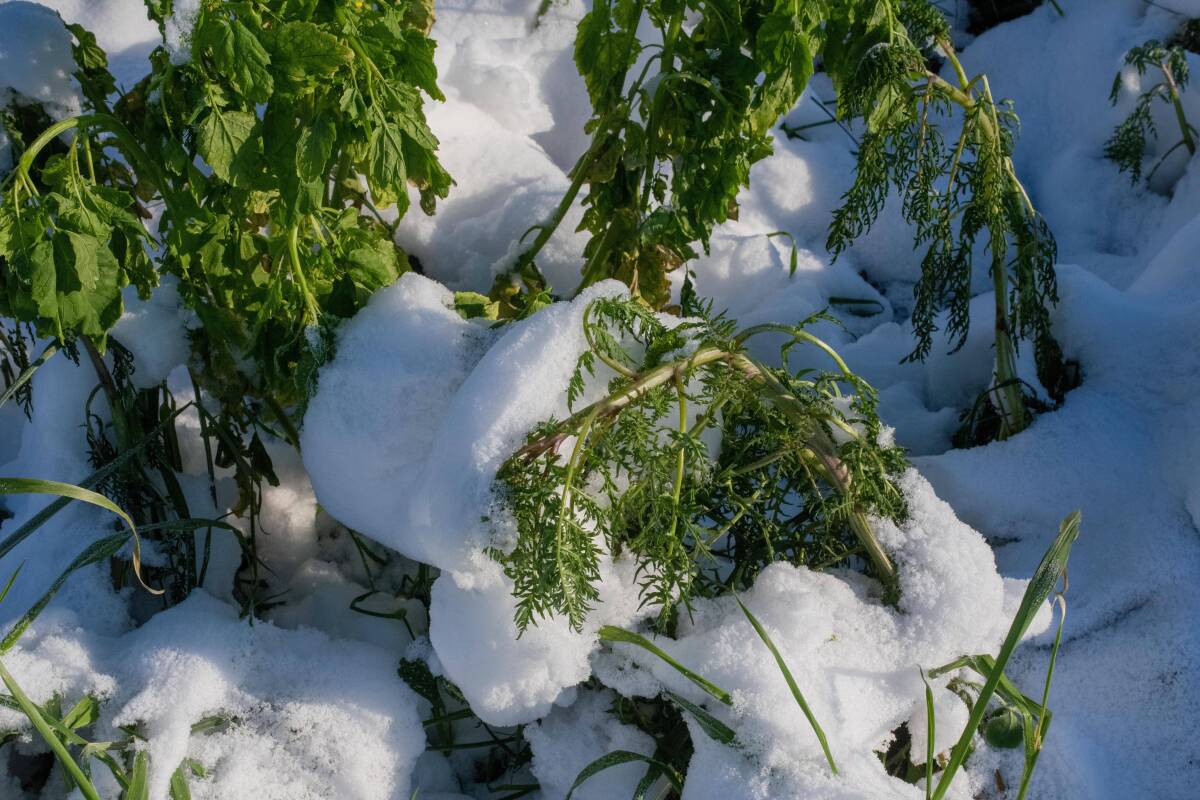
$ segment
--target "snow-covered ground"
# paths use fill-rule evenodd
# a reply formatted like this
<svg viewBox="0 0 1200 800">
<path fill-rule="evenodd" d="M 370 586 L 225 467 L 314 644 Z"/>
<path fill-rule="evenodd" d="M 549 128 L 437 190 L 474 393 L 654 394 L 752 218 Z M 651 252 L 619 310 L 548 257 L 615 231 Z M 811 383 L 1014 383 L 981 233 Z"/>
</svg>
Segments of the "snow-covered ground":
<svg viewBox="0 0 1200 800">
<path fill-rule="evenodd" d="M 733 706 L 708 709 L 737 731 L 743 750 L 718 744 L 693 724 L 695 751 L 683 798 L 922 798 L 924 790 L 888 777 L 873 753 L 903 721 L 924 742 L 924 685 L 917 670 L 998 647 L 1028 578 L 1067 512 L 1083 509 L 1083 530 L 1070 563 L 1069 614 L 1050 697 L 1054 720 L 1030 795 L 1047 800 L 1196 797 L 1200 773 L 1200 367 L 1200 164 L 1177 151 L 1149 187 L 1133 184 L 1103 157 L 1103 144 L 1131 106 L 1138 79 L 1130 75 L 1116 109 L 1107 94 L 1128 48 L 1167 35 L 1200 6 L 1184 0 L 1060 0 L 1063 17 L 1047 4 L 964 43 L 960 56 L 971 72 L 987 72 L 995 96 L 1013 99 L 1022 122 L 1015 166 L 1058 238 L 1060 296 L 1054 331 L 1084 377 L 1062 406 L 1013 439 L 963 451 L 949 447 L 957 416 L 990 377 L 990 299 L 982 282 L 965 348 L 902 366 L 913 340 L 906 318 L 921 258 L 895 205 L 864 240 L 834 263 L 822 247 L 831 212 L 852 179 L 855 141 L 836 125 L 813 128 L 807 140 L 777 139 L 776 154 L 755 166 L 738 221 L 725 225 L 694 269 L 697 289 L 744 324 L 798 320 L 845 296 L 876 300 L 884 311 L 820 331 L 880 391 L 882 416 L 914 458 L 903 481 L 913 518 L 880 533 L 902 572 L 902 609 L 885 609 L 865 578 L 774 565 L 744 598 L 786 656 L 843 768 L 835 778 L 769 654 L 731 598 L 702 603 L 665 651 L 734 694 Z M 560 800 L 584 765 L 614 749 L 651 754 L 651 737 L 607 713 L 615 696 L 655 696 L 663 686 L 699 704 L 707 696 L 643 650 L 598 644 L 601 625 L 637 626 L 648 610 L 639 608 L 633 564 L 605 557 L 600 602 L 580 633 L 553 619 L 516 638 L 508 580 L 483 551 L 494 470 L 536 421 L 566 411 L 562 391 L 583 343 L 579 322 L 586 296 L 497 331 L 458 317 L 450 290 L 486 290 L 529 225 L 548 216 L 568 184 L 566 173 L 585 147 L 586 93 L 570 59 L 582 0 L 557 1 L 534 28 L 538 0 L 454 0 L 437 3 L 437 62 L 447 101 L 428 110 L 455 188 L 433 218 L 412 212 L 400 223 L 400 244 L 419 257 L 427 276 L 405 275 L 344 327 L 304 422 L 301 458 L 282 444 L 270 446 L 282 484 L 264 493 L 262 554 L 283 601 L 252 625 L 239 618 L 231 592 L 240 554 L 232 540 L 217 540 L 205 590 L 147 620 L 133 589 L 115 593 L 104 565 L 77 572 L 3 662 L 34 700 L 102 698 L 94 739 L 140 722 L 151 758 L 152 799 L 165 798 L 171 773 L 186 756 L 203 763 L 208 777 L 191 782 L 194 798 L 397 800 L 505 797 L 477 781 L 473 751 L 425 752 L 429 706 L 397 676 L 399 658 L 419 659 L 460 687 L 477 717 L 494 726 L 522 725 L 533 752 L 532 770 L 512 783 L 541 783 L 540 797 Z M 0 411 L 0 474 L 78 481 L 90 472 L 81 414 L 95 375 L 60 357 L 36 373 L 32 421 L 11 404 Z M 71 111 L 75 102 L 55 17 L 28 3 L 0 3 L 0 84 Z M 102 512 L 73 505 L 0 561 L 0 580 L 25 564 L 0 613 L 6 629 L 86 544 L 109 532 Z M 180 400 L 190 399 L 185 330 L 190 321 L 169 284 L 144 304 L 133 298 L 114 336 L 136 354 L 141 382 L 167 381 Z M 406 625 L 349 609 L 371 580 L 344 526 L 440 571 L 429 611 L 410 601 Z M 45 4 L 94 31 L 126 86 L 139 76 L 158 34 L 137 0 L 58 0 Z M 953 788 L 956 797 L 1008 798 L 1021 771 L 1018 754 L 981 749 Z M 1007 672 L 1030 695 L 1040 694 L 1054 627 L 1047 607 Z M 187 495 L 195 516 L 214 514 L 194 412 L 180 417 Z M 569 217 L 538 260 L 552 281 L 571 286 L 585 241 Z M 645 768 L 633 763 L 599 773 L 573 795 L 584 800 L 630 797 Z M 943 679 L 934 682 L 938 749 L 950 747 L 967 715 Z M 830 83 L 819 74 L 789 119 L 794 125 L 822 118 L 813 98 L 832 100 Z M 11 744 L 0 750 L 0 798 L 33 800 L 21 787 Z M 8 496 L 3 533 L 44 507 L 45 497 Z M 0 706 L 0 728 L 26 731 L 17 751 L 39 751 L 21 715 Z M 191 725 L 216 714 L 235 721 L 211 734 L 190 733 Z M 790 242 L 765 234 L 783 230 L 796 237 L 799 269 L 789 276 Z M 394 586 L 410 563 L 399 559 L 377 582 Z M 1183 96 L 1190 118 L 1200 121 L 1200 88 Z M 217 505 L 231 502 L 237 489 L 223 476 Z M 61 797 L 56 773 L 40 798 Z M 466 742 L 486 737 L 482 729 L 463 727 Z"/>
</svg>

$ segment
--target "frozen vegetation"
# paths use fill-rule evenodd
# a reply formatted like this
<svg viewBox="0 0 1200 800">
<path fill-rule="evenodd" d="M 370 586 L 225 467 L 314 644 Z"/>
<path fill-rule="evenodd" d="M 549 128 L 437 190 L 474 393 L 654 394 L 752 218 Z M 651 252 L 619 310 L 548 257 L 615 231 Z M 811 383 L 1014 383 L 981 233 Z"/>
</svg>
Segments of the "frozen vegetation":
<svg viewBox="0 0 1200 800">
<path fill-rule="evenodd" d="M 895 189 L 876 223 L 835 259 L 826 247 L 831 217 L 854 180 L 862 122 L 829 123 L 835 86 L 820 70 L 770 135 L 775 152 L 753 165 L 735 217 L 716 225 L 709 248 L 688 265 L 689 287 L 744 328 L 832 313 L 809 327 L 877 390 L 881 446 L 903 446 L 911 464 L 895 476 L 907 515 L 870 517 L 879 542 L 894 562 L 899 600 L 863 569 L 767 564 L 744 591 L 695 598 L 667 635 L 658 626 L 661 602 L 643 602 L 647 571 L 632 552 L 598 548 L 593 598 L 578 621 L 556 610 L 521 630 L 515 572 L 495 553 L 519 542 L 518 520 L 497 501 L 496 474 L 538 425 L 605 398 L 614 370 L 602 363 L 567 403 L 593 300 L 630 297 L 622 281 L 601 279 L 572 298 L 589 239 L 578 196 L 536 259 L 555 296 L 551 305 L 506 325 L 460 313 L 462 292 L 487 293 L 559 205 L 588 146 L 589 95 L 572 59 L 584 0 L 464 0 L 436 4 L 434 61 L 444 101 L 424 103 L 440 161 L 455 182 L 432 215 L 421 214 L 416 189 L 394 239 L 421 267 L 387 283 L 338 327 L 298 425 L 298 449 L 279 431 L 260 432 L 277 481 L 264 484 L 252 523 L 233 464 L 213 464 L 207 425 L 219 407 L 188 371 L 197 318 L 172 275 L 142 299 L 131 285 L 111 337 L 132 355 L 134 388 L 167 387 L 177 404 L 178 486 L 192 518 L 224 521 L 185 532 L 206 547 L 204 584 L 167 603 L 130 580 L 116 589 L 111 558 L 78 568 L 0 661 L 32 701 L 63 714 L 88 697 L 97 703 L 80 734 L 90 742 L 128 741 L 121 764 L 147 753 L 144 795 L 152 800 L 447 800 L 567 797 L 588 765 L 615 751 L 626 755 L 573 788 L 576 800 L 680 796 L 684 800 L 926 798 L 927 686 L 940 769 L 969 721 L 962 682 L 983 680 L 967 667 L 928 673 L 965 655 L 998 654 L 1034 572 L 1067 514 L 1083 510 L 1064 603 L 1041 602 L 1004 674 L 1039 704 L 1054 649 L 1050 728 L 1027 796 L 1044 800 L 1185 800 L 1200 782 L 1200 306 L 1200 164 L 1179 141 L 1176 110 L 1200 122 L 1200 88 L 1182 86 L 1177 104 L 1157 101 L 1138 181 L 1104 156 L 1112 133 L 1163 74 L 1126 65 L 1126 53 L 1150 40 L 1168 41 L 1200 7 L 1189 0 L 1057 0 L 977 34 L 968 32 L 968 2 L 944 2 L 960 59 L 1021 115 L 1012 164 L 1057 241 L 1058 304 L 1047 306 L 1055 339 L 1082 379 L 1057 402 L 1038 380 L 1031 342 L 1020 342 L 1016 370 L 1045 410 L 1013 437 L 956 448 L 960 417 L 992 379 L 995 305 L 986 256 L 972 267 L 969 329 L 957 344 L 939 330 L 925 360 L 912 360 L 914 295 L 923 256 Z M 187 63 L 197 4 L 177 2 L 161 33 L 139 0 L 0 2 L 0 100 L 38 101 L 53 120 L 80 113 L 83 103 L 62 18 L 94 32 L 120 87 L 129 90 L 164 37 L 173 63 Z M 111 417 L 92 362 L 59 354 L 33 373 L 29 417 L 15 400 L 0 408 L 0 474 L 81 483 L 96 469 L 93 430 Z M 0 586 L 21 566 L 0 608 L 4 632 L 36 603 L 85 546 L 115 534 L 111 512 L 75 501 L 0 557 Z M 0 702 L 0 799 L 83 798 L 15 702 Z M 980 737 L 945 797 L 1015 799 L 1025 752 Z M 642 781 L 665 756 L 644 718 L 669 707 L 692 751 L 677 780 Z M 46 494 L 5 495 L 0 540 L 49 504 Z M 824 734 L 836 771 L 771 651 L 738 603 L 763 626 Z M 97 759 L 90 770 L 100 797 L 138 799 Z M 173 566 L 164 541 L 146 532 L 140 545 L 147 573 Z M 747 340 L 754 362 L 780 367 L 780 336 Z M 829 368 L 824 353 L 797 348 L 789 368 Z M 727 703 L 671 665 L 663 654 L 727 693 Z M 0 174 L 13 167 L 13 144 L 0 126 Z M 612 639 L 613 627 L 636 632 L 662 651 Z M 909 740 L 903 770 L 886 763 L 899 735 Z M 667 273 L 673 303 L 685 289 L 683 269 Z M 253 566 L 238 541 L 257 540 Z"/>
</svg>

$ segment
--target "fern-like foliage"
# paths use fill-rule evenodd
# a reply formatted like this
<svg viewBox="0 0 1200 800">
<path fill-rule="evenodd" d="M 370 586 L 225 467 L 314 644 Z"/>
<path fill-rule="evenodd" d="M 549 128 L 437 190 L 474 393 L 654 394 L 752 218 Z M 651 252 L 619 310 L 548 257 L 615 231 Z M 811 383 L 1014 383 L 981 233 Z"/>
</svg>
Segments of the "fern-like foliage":
<svg viewBox="0 0 1200 800">
<path fill-rule="evenodd" d="M 1161 72 L 1162 81 L 1153 85 L 1138 95 L 1132 111 L 1116 128 L 1105 144 L 1104 155 L 1117 164 L 1119 171 L 1129 173 L 1131 183 L 1136 184 L 1141 178 L 1149 138 L 1158 138 L 1158 130 L 1153 118 L 1152 107 L 1156 100 L 1173 106 L 1182 139 L 1165 152 L 1146 177 L 1148 181 L 1169 155 L 1181 146 L 1186 147 L 1191 155 L 1196 151 L 1196 130 L 1187 120 L 1179 97 L 1188 85 L 1189 73 L 1185 50 L 1177 45 L 1168 47 L 1156 40 L 1150 40 L 1140 46 L 1132 48 L 1125 56 L 1125 65 L 1135 69 L 1139 77 L 1144 77 L 1149 68 Z M 1114 79 L 1110 95 L 1110 102 L 1115 105 L 1119 100 L 1123 76 L 1118 72 Z"/>
<path fill-rule="evenodd" d="M 942 311 L 948 312 L 944 327 L 954 350 L 962 346 L 968 333 L 973 254 L 982 246 L 989 257 L 996 298 L 996 387 L 1008 390 L 998 399 L 1007 419 L 1004 434 L 1014 433 L 1026 425 L 1025 400 L 1015 368 L 1017 339 L 1032 339 L 1041 381 L 1055 398 L 1064 391 L 1061 352 L 1051 333 L 1048 307 L 1058 301 L 1055 276 L 1056 243 L 1043 218 L 1034 208 L 1013 167 L 1012 153 L 1019 121 L 1009 104 L 994 101 L 985 75 L 969 80 L 950 42 L 950 32 L 942 13 L 923 0 L 877 0 L 848 11 L 826 29 L 823 61 L 837 88 L 839 116 L 862 119 L 866 129 L 859 151 L 855 181 L 834 214 L 826 246 L 836 257 L 870 229 L 893 190 L 901 197 L 903 215 L 915 228 L 917 246 L 925 249 L 912 318 L 917 342 L 908 359 L 922 359 L 929 353 Z M 957 80 L 947 81 L 929 66 L 939 54 L 950 62 Z M 958 135 L 949 140 L 942 131 L 946 123 L 958 122 Z"/>
<path fill-rule="evenodd" d="M 882 443 L 874 391 L 806 329 L 818 316 L 795 326 L 762 326 L 737 333 L 734 322 L 711 314 L 670 327 L 634 299 L 596 299 L 582 321 L 590 347 L 580 358 L 567 397 L 577 407 L 587 383 L 604 371 L 613 376 L 604 398 L 578 409 L 565 421 L 550 420 L 537 428 L 497 474 L 498 499 L 518 527 L 515 547 L 495 553 L 514 582 L 519 629 L 549 614 L 561 614 L 578 628 L 597 599 L 601 552 L 628 553 L 637 560 L 642 602 L 662 608 L 661 621 L 695 596 L 747 585 L 763 565 L 779 559 L 816 566 L 847 563 L 857 557 L 890 587 L 895 576 L 891 563 L 874 538 L 865 514 L 899 518 L 905 514 L 904 499 L 892 480 L 905 463 L 901 450 Z M 769 369 L 746 355 L 743 344 L 750 337 L 769 332 L 784 333 L 783 369 Z M 831 353 L 836 370 L 787 370 L 788 356 L 801 344 Z"/>
</svg>

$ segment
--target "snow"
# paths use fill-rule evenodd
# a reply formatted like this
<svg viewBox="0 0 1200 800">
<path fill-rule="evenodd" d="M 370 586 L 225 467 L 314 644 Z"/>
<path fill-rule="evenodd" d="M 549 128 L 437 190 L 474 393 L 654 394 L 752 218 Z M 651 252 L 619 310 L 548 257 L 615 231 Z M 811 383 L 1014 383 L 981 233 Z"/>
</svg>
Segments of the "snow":
<svg viewBox="0 0 1200 800">
<path fill-rule="evenodd" d="M 1068 511 L 1083 509 L 1083 532 L 1070 561 L 1069 615 L 1049 699 L 1055 716 L 1030 794 L 1036 798 L 1193 797 L 1200 755 L 1192 730 L 1200 709 L 1200 536 L 1200 349 L 1200 290 L 1194 278 L 1200 243 L 1200 166 L 1178 153 L 1149 187 L 1133 184 L 1102 156 L 1104 143 L 1146 83 L 1127 75 L 1116 108 L 1107 96 L 1128 48 L 1169 34 L 1200 2 L 1103 0 L 1040 8 L 962 43 L 968 70 L 987 72 L 995 96 L 1012 98 L 1022 121 L 1015 164 L 1061 247 L 1055 333 L 1085 378 L 1060 407 L 1011 440 L 965 450 L 950 449 L 959 414 L 990 378 L 992 296 L 981 272 L 966 344 L 955 353 L 940 339 L 924 364 L 900 364 L 914 344 L 907 318 L 921 258 L 894 201 L 867 237 L 834 262 L 823 247 L 830 213 L 852 180 L 856 130 L 824 124 L 793 140 L 777 132 L 775 155 L 755 165 L 738 220 L 720 227 L 707 254 L 689 266 L 697 289 L 744 324 L 797 321 L 841 298 L 869 301 L 860 313 L 832 305 L 841 324 L 814 327 L 880 392 L 881 414 L 914 459 L 902 482 L 912 514 L 905 524 L 876 523 L 902 577 L 899 609 L 881 605 L 878 585 L 856 574 L 771 565 L 741 597 L 776 642 L 826 734 L 841 773 L 836 778 L 770 654 L 731 597 L 699 601 L 673 638 L 653 637 L 660 647 L 734 696 L 726 708 L 641 648 L 598 642 L 602 624 L 649 632 L 630 560 L 601 556 L 601 599 L 579 632 L 553 617 L 517 636 L 510 582 L 484 548 L 511 544 L 512 524 L 494 507 L 494 472 L 538 420 L 567 413 L 562 389 L 584 344 L 579 321 L 588 299 L 625 291 L 609 282 L 501 329 L 454 312 L 453 290 L 485 291 L 521 250 L 518 239 L 553 213 L 569 183 L 589 109 L 570 54 L 582 1 L 555 2 L 535 27 L 536 0 L 439 3 L 437 61 L 447 101 L 426 109 L 456 187 L 432 218 L 411 211 L 397 233 L 426 274 L 406 274 L 342 327 L 303 423 L 300 453 L 266 436 L 281 484 L 265 487 L 258 533 L 264 591 L 278 602 L 249 624 L 233 588 L 245 571 L 235 538 L 216 530 L 206 587 L 167 610 L 130 589 L 114 591 L 107 564 L 77 572 L 3 661 L 34 700 L 99 698 L 98 740 L 137 723 L 151 758 L 152 800 L 164 799 L 171 772 L 186 757 L 203 763 L 208 777 L 191 781 L 194 798 L 401 800 L 492 797 L 476 771 L 483 751 L 429 752 L 422 722 L 432 711 L 396 674 L 400 657 L 418 658 L 461 690 L 478 720 L 496 727 L 523 726 L 533 761 L 514 782 L 539 782 L 543 799 L 564 798 L 582 767 L 613 749 L 652 754 L 654 740 L 609 712 L 618 695 L 644 699 L 666 688 L 704 707 L 737 732 L 737 748 L 716 743 L 689 717 L 693 752 L 684 799 L 922 798 L 924 790 L 888 777 L 875 755 L 904 723 L 922 753 L 926 734 L 923 670 L 999 648 L 1027 579 Z M 43 101 L 55 117 L 79 110 L 67 37 L 51 9 L 94 30 L 126 87 L 139 76 L 159 34 L 138 0 L 0 2 L 0 92 Z M 79 481 L 89 473 L 83 408 L 96 383 L 90 364 L 55 357 L 34 376 L 32 420 L 11 405 L 0 411 L 0 473 Z M 197 399 L 187 373 L 189 315 L 169 279 L 145 302 L 130 293 L 113 337 L 134 354 L 138 387 L 165 382 L 180 404 Z M 24 564 L 0 614 L 5 631 L 86 545 L 112 532 L 112 515 L 74 503 L 0 561 L 0 581 Z M 194 517 L 225 514 L 238 500 L 229 471 L 217 469 L 214 504 L 195 410 L 180 415 L 181 483 Z M 1020 754 L 980 747 L 955 782 L 951 797 L 1000 800 L 995 774 L 1011 787 L 1020 776 Z M 574 290 L 584 243 L 577 200 L 538 261 L 560 294 Z M 1056 619 L 1045 606 L 1006 673 L 1032 697 L 1040 694 Z M 967 717 L 946 676 L 933 679 L 937 752 L 949 750 Z M 636 762 L 597 773 L 575 798 L 630 797 L 645 768 Z M 796 126 L 826 119 L 816 100 L 833 100 L 830 82 L 819 74 L 787 121 Z M 429 607 L 398 592 L 419 562 L 437 568 Z M 46 505 L 46 497 L 5 496 L 3 536 Z M 189 3 L 177 3 L 168 33 L 174 59 L 185 59 Z M 23 729 L 22 754 L 45 751 L 17 713 L 0 707 L 0 730 Z M 364 565 L 350 531 L 389 557 L 386 566 Z M 190 733 L 191 725 L 217 713 L 233 721 L 211 735 Z M 26 798 L 0 759 L 0 797 Z M 1200 85 L 1183 96 L 1189 118 L 1200 120 Z M 1158 151 L 1170 146 L 1173 121 L 1163 106 Z M 464 742 L 485 736 L 474 719 L 456 724 Z M 755 356 L 770 360 L 774 343 L 767 336 L 753 342 Z M 95 767 L 106 800 L 120 790 Z M 9 163 L 8 141 L 0 130 L 0 171 Z M 351 603 L 405 619 L 364 616 Z"/>
</svg>

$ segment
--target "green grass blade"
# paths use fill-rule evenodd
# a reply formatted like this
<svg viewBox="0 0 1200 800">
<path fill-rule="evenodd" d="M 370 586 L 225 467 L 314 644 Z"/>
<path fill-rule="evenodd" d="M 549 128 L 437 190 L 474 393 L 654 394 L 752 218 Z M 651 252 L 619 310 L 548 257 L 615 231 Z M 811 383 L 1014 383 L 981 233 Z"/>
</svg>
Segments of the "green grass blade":
<svg viewBox="0 0 1200 800">
<path fill-rule="evenodd" d="M 1031 579 L 1010 629 L 971 711 L 968 721 L 958 742 L 954 747 L 949 761 L 932 796 L 932 800 L 943 800 L 954 777 L 969 752 L 973 736 L 1003 675 L 1004 668 L 1038 610 L 1065 571 L 1070 551 L 1079 534 L 1080 514 L 1077 510 L 1063 520 L 1058 534 L 1047 551 Z"/>
<path fill-rule="evenodd" d="M 603 626 L 598 633 L 600 640 L 606 642 L 620 642 L 633 644 L 657 656 L 680 673 L 713 697 L 726 705 L 732 705 L 732 699 L 729 693 L 681 664 L 660 648 L 641 635 L 615 626 Z"/>
<path fill-rule="evenodd" d="M 192 800 L 187 778 L 187 771 L 185 763 L 181 763 L 172 775 L 169 787 L 169 796 L 170 800 Z"/>
<path fill-rule="evenodd" d="M 27 493 L 50 494 L 69 500 L 76 500 L 94 505 L 116 514 L 128 527 L 132 541 L 132 560 L 133 571 L 144 588 L 153 594 L 160 595 L 164 592 L 146 585 L 141 573 L 141 547 L 136 525 L 128 513 L 103 495 L 77 485 L 42 479 L 14 477 L 0 477 L 0 495 Z"/>
<path fill-rule="evenodd" d="M 1048 700 L 1051 683 L 1061 642 L 1066 613 L 1066 604 L 1065 599 L 1061 593 L 1058 598 L 1061 613 L 1055 639 L 1052 646 L 1037 725 L 1026 743 L 1026 761 L 1020 782 L 1017 800 L 1025 800 L 1029 787 L 1050 723 L 1050 713 L 1048 709 Z"/>
<path fill-rule="evenodd" d="M 51 343 L 44 349 L 40 355 L 21 372 L 0 396 L 0 409 L 32 378 L 36 370 L 52 357 L 59 349 L 56 343 Z"/>
<path fill-rule="evenodd" d="M 37 706 L 24 693 L 13 677 L 0 661 L 0 677 L 15 701 L 41 737 L 45 741 L 64 768 L 77 785 L 85 800 L 102 800 L 98 792 L 42 715 Z"/>
<path fill-rule="evenodd" d="M 774 658 L 796 702 L 804 714 L 817 737 L 829 765 L 833 773 L 837 774 L 838 770 L 830 750 L 826 735 L 820 726 L 781 654 L 762 625 L 739 598 L 735 595 L 738 605 Z"/>
<path fill-rule="evenodd" d="M 925 687 L 925 695 L 927 726 L 926 760 L 925 771 L 925 790 L 926 800 L 930 800 L 933 789 L 933 767 L 935 755 L 935 710 L 932 690 L 923 670 L 919 671 Z"/>
<path fill-rule="evenodd" d="M 40 614 L 73 573 L 86 566 L 100 562 L 116 554 L 129 539 L 124 533 L 106 537 L 95 542 L 78 555 L 74 561 L 64 570 L 47 591 L 9 630 L 0 642 L 0 654 L 7 653 L 28 627 Z"/>
<path fill-rule="evenodd" d="M 623 764 L 634 762 L 644 762 L 666 775 L 677 792 L 682 792 L 682 779 L 670 765 L 639 753 L 622 750 L 615 750 L 593 761 L 582 769 L 573 783 L 564 800 L 570 800 L 575 790 L 592 776 L 606 769 Z"/>
<path fill-rule="evenodd" d="M 707 735 L 711 738 L 723 744 L 733 744 L 737 733 L 700 706 L 668 690 L 664 690 L 664 694 L 681 709 L 687 712 L 695 718 Z"/>
<path fill-rule="evenodd" d="M 121 795 L 121 800 L 149 800 L 149 784 L 148 777 L 149 757 L 147 751 L 140 751 L 136 754 L 127 789 Z"/>
<path fill-rule="evenodd" d="M 78 484 L 78 488 L 89 489 L 99 484 L 125 466 L 125 464 L 142 450 L 167 426 L 173 423 L 174 419 L 193 404 L 189 402 L 178 408 L 140 441 L 121 453 L 111 462 L 88 476 Z M 4 558 L 11 550 L 35 532 L 44 524 L 71 502 L 71 498 L 59 496 L 59 498 L 42 509 L 0 542 L 0 559 Z"/>
</svg>

